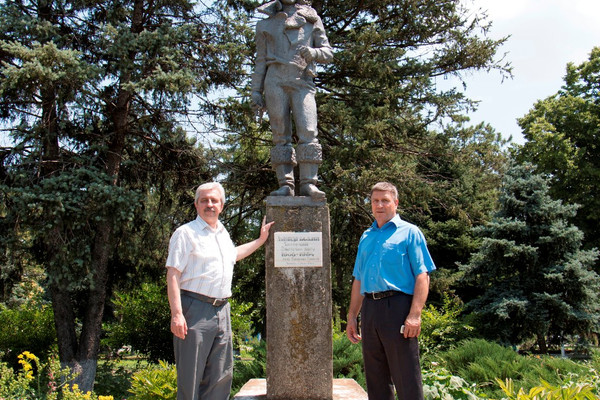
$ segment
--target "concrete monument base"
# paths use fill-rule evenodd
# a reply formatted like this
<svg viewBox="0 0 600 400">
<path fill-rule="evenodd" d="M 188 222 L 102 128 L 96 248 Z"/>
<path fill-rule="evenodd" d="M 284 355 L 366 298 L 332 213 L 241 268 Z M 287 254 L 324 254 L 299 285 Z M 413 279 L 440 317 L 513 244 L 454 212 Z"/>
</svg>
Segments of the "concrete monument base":
<svg viewBox="0 0 600 400">
<path fill-rule="evenodd" d="M 266 244 L 265 256 L 266 272 L 266 341 L 267 345 L 266 374 L 267 400 L 332 400 L 333 365 L 332 360 L 332 315 L 330 253 L 329 211 L 325 202 L 315 202 L 311 198 L 294 196 L 272 197 L 266 199 L 266 220 L 276 222 L 271 228 L 272 234 Z"/>
<path fill-rule="evenodd" d="M 361 386 L 353 379 L 333 379 L 333 400 L 367 400 L 367 394 Z M 235 400 L 263 400 L 267 399 L 266 390 L 266 379 L 250 379 L 233 398 Z M 298 392 L 302 392 L 302 388 L 298 388 Z M 282 398 L 281 400 L 287 400 Z"/>
</svg>

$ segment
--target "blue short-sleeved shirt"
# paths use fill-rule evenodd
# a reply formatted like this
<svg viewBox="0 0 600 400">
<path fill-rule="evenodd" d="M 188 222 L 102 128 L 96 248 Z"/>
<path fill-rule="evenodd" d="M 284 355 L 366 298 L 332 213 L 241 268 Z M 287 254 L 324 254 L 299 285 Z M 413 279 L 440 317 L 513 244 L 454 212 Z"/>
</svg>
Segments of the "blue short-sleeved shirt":
<svg viewBox="0 0 600 400">
<path fill-rule="evenodd" d="M 353 276 L 361 282 L 361 294 L 391 290 L 396 290 L 413 295 L 416 278 L 419 273 L 435 271 L 435 265 L 427 248 L 425 237 L 417 226 L 404 221 L 397 215 L 379 229 L 376 220 L 371 227 L 365 231 L 361 237 L 354 267 Z"/>
</svg>

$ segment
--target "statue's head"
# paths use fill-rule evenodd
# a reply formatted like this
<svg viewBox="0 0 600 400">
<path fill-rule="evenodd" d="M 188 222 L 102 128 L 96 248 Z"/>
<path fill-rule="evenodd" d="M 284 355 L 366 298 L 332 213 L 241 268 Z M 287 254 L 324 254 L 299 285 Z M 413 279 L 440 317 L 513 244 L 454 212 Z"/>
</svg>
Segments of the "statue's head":
<svg viewBox="0 0 600 400">
<path fill-rule="evenodd" d="M 282 10 L 284 5 L 293 5 L 305 7 L 310 7 L 311 3 L 311 0 L 275 0 L 268 2 L 257 8 L 258 12 L 268 15 L 273 15 L 278 12 Z"/>
</svg>

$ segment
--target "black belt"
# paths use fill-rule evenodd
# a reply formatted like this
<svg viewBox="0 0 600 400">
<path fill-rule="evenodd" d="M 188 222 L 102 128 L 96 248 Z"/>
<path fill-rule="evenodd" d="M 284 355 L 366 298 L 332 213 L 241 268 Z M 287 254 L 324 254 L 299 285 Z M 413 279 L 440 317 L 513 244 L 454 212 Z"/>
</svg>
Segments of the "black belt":
<svg viewBox="0 0 600 400">
<path fill-rule="evenodd" d="M 181 289 L 181 293 L 188 296 L 201 301 L 204 302 L 211 304 L 216 307 L 220 307 L 228 302 L 228 298 L 214 298 L 203 295 L 199 293 L 193 292 L 186 290 Z"/>
<path fill-rule="evenodd" d="M 398 295 L 403 294 L 403 292 L 394 290 L 390 290 L 386 291 L 369 293 L 365 293 L 365 297 L 369 298 L 370 299 L 377 300 L 389 297 Z"/>
</svg>

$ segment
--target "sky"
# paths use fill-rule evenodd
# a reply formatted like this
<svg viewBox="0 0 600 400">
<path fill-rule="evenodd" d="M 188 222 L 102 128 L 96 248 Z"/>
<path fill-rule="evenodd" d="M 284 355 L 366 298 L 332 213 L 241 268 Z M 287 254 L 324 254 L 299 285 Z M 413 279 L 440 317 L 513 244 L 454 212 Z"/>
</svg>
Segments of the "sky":
<svg viewBox="0 0 600 400">
<path fill-rule="evenodd" d="M 485 121 L 507 138 L 511 136 L 514 143 L 523 143 L 524 140 L 516 120 L 526 115 L 536 102 L 556 93 L 562 86 L 567 64 L 571 62 L 578 65 L 588 60 L 590 52 L 594 46 L 600 46 L 600 0 L 463 0 L 468 8 L 486 10 L 492 25 L 489 37 L 495 39 L 510 35 L 509 40 L 499 49 L 499 54 L 507 53 L 506 60 L 511 62 L 513 67 L 513 79 L 505 79 L 503 83 L 499 72 L 479 72 L 466 77 L 467 88 L 466 94 L 469 98 L 481 101 L 478 110 L 469 115 L 473 124 Z"/>
</svg>

